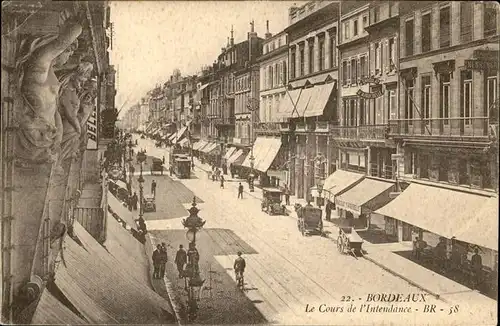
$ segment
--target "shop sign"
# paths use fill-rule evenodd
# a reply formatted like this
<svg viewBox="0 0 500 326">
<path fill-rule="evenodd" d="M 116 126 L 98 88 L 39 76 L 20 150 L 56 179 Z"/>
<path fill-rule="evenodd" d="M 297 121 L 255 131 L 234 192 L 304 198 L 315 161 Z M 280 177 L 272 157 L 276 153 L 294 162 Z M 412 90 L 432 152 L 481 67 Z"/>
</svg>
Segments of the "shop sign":
<svg viewBox="0 0 500 326">
<path fill-rule="evenodd" d="M 373 99 L 381 97 L 383 94 L 382 88 L 378 88 L 375 91 L 370 93 L 362 91 L 361 89 L 358 90 L 356 94 L 360 97 L 364 98 L 365 99 Z"/>
<path fill-rule="evenodd" d="M 377 84 L 377 86 L 380 82 L 380 80 L 379 79 L 372 76 L 368 76 L 364 77 L 361 77 L 361 83 L 364 84 Z"/>
<path fill-rule="evenodd" d="M 471 60 L 465 60 L 465 68 L 471 70 L 497 70 L 498 68 L 498 62 L 494 61 Z"/>
<path fill-rule="evenodd" d="M 350 203 L 344 201 L 338 197 L 336 199 L 335 197 L 335 202 L 338 207 L 345 209 L 357 214 L 361 214 L 361 207 L 357 205 Z"/>
<path fill-rule="evenodd" d="M 98 148 L 98 123 L 96 107 L 95 105 L 94 108 L 93 112 L 87 121 L 87 144 L 86 149 L 91 150 L 97 150 Z"/>
</svg>

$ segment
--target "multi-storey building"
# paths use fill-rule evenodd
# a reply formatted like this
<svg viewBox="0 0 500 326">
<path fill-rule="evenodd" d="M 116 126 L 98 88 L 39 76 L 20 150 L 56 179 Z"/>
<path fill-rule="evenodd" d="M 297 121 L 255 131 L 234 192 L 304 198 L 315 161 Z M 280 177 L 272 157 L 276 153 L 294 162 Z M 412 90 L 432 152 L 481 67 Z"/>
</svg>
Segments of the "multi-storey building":
<svg viewBox="0 0 500 326">
<path fill-rule="evenodd" d="M 391 202 L 376 212 L 386 217 L 386 232 L 399 240 L 411 240 L 411 229 L 417 228 L 421 239 L 433 246 L 444 240 L 449 248 L 463 247 L 466 253 L 472 251 L 468 244 L 478 245 L 482 247 L 483 264 L 495 269 L 498 249 L 498 234 L 487 230 L 498 228 L 498 198 L 494 191 L 498 192 L 498 121 L 499 39 L 500 17 L 498 4 L 491 2 L 403 2 L 399 3 L 400 26 L 399 53 L 399 108 L 390 119 L 389 135 L 398 145 L 397 170 L 404 191 Z M 413 209 L 419 205 L 425 205 L 424 209 Z"/>
<path fill-rule="evenodd" d="M 282 130 L 287 136 L 286 144 L 290 150 L 288 167 L 290 176 L 289 180 L 291 192 L 301 198 L 307 197 L 311 187 L 316 184 L 316 179 L 326 178 L 328 172 L 332 172 L 335 168 L 336 152 L 331 150 L 330 138 L 328 134 L 329 122 L 334 123 L 338 122 L 337 107 L 337 86 L 338 72 L 337 28 L 340 12 L 339 3 L 329 2 L 316 2 L 312 1 L 301 7 L 292 7 L 289 11 L 289 26 L 284 30 L 288 34 L 289 46 L 288 71 L 289 82 L 287 94 L 278 111 L 281 118 L 289 121 L 282 124 Z"/>
</svg>

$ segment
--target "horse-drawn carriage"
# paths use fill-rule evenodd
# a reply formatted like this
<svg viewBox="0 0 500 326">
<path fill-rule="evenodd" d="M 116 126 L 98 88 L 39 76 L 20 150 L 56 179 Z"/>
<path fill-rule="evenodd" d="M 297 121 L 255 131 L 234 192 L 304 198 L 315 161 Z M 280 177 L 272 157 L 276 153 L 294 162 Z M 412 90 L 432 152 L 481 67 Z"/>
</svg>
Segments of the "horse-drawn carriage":
<svg viewBox="0 0 500 326">
<path fill-rule="evenodd" d="M 337 241 L 337 247 L 340 253 L 344 254 L 346 253 L 350 253 L 355 256 L 358 254 L 363 254 L 362 250 L 362 246 L 363 240 L 357 233 L 353 227 L 339 227 L 339 235 Z"/>
<path fill-rule="evenodd" d="M 261 210 L 266 212 L 270 215 L 288 215 L 287 211 L 286 206 L 281 204 L 282 203 L 281 196 L 283 192 L 277 188 L 262 188 L 263 198 L 261 204 Z"/>
<path fill-rule="evenodd" d="M 151 173 L 151 175 L 155 174 L 152 172 L 159 171 L 163 176 L 163 170 L 164 170 L 163 166 L 163 162 L 162 159 L 156 158 L 152 158 Z"/>
<path fill-rule="evenodd" d="M 322 235 L 323 233 L 322 211 L 320 208 L 314 207 L 309 203 L 305 206 L 298 204 L 295 205 L 295 210 L 297 214 L 298 219 L 297 224 L 299 230 L 302 234 L 304 236 L 311 233 L 318 233 Z"/>
</svg>

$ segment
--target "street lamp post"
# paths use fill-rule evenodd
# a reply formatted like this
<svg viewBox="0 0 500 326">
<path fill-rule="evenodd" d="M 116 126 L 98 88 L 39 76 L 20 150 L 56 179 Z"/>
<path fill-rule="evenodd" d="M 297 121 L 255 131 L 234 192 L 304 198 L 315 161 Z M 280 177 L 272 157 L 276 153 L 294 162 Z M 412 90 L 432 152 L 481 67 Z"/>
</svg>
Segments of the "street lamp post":
<svg viewBox="0 0 500 326">
<path fill-rule="evenodd" d="M 139 220 L 143 220 L 143 206 L 144 202 L 143 193 L 143 182 L 145 181 L 143 177 L 143 163 L 146 159 L 146 155 L 144 153 L 140 152 L 137 155 L 138 160 L 140 164 L 140 175 L 138 179 L 139 184 L 140 196 L 140 205 L 139 216 Z"/>
<path fill-rule="evenodd" d="M 133 162 L 132 153 L 132 146 L 133 148 L 132 140 L 130 139 L 128 144 L 129 150 L 129 156 L 128 160 L 129 164 L 129 194 L 131 197 L 132 193 L 132 179 L 133 167 L 132 160 Z"/>
<path fill-rule="evenodd" d="M 198 288 L 197 293 L 206 280 L 202 280 L 200 276 L 199 265 L 199 254 L 196 248 L 196 233 L 204 226 L 206 222 L 198 216 L 199 209 L 196 206 L 196 197 L 193 197 L 192 207 L 188 210 L 190 215 L 185 219 L 182 220 L 183 226 L 189 230 L 186 233 L 186 238 L 190 241 L 189 245 L 189 249 L 187 253 L 188 261 L 184 272 L 185 280 L 185 289 L 188 295 L 188 300 L 187 304 L 188 310 L 188 317 L 191 321 L 196 319 L 198 310 L 197 297 L 194 289 Z"/>
<path fill-rule="evenodd" d="M 250 192 L 254 192 L 254 167 L 255 159 L 253 151 L 255 137 L 254 136 L 254 127 L 255 119 L 254 114 L 257 109 L 257 107 L 253 105 L 254 98 L 253 97 L 249 97 L 248 99 L 248 103 L 247 107 L 251 113 L 251 144 L 250 163 L 251 171 L 250 175 L 249 190 Z"/>
</svg>

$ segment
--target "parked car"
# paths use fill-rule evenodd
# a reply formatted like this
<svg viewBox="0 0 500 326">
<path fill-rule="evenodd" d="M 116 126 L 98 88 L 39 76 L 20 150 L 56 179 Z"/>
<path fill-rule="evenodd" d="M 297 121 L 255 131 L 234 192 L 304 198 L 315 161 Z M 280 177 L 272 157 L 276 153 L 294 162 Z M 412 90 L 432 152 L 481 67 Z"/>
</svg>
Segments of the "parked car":
<svg viewBox="0 0 500 326">
<path fill-rule="evenodd" d="M 156 207 L 155 200 L 154 196 L 149 196 L 145 195 L 143 201 L 143 206 L 144 204 L 143 212 L 156 212 Z"/>
</svg>

